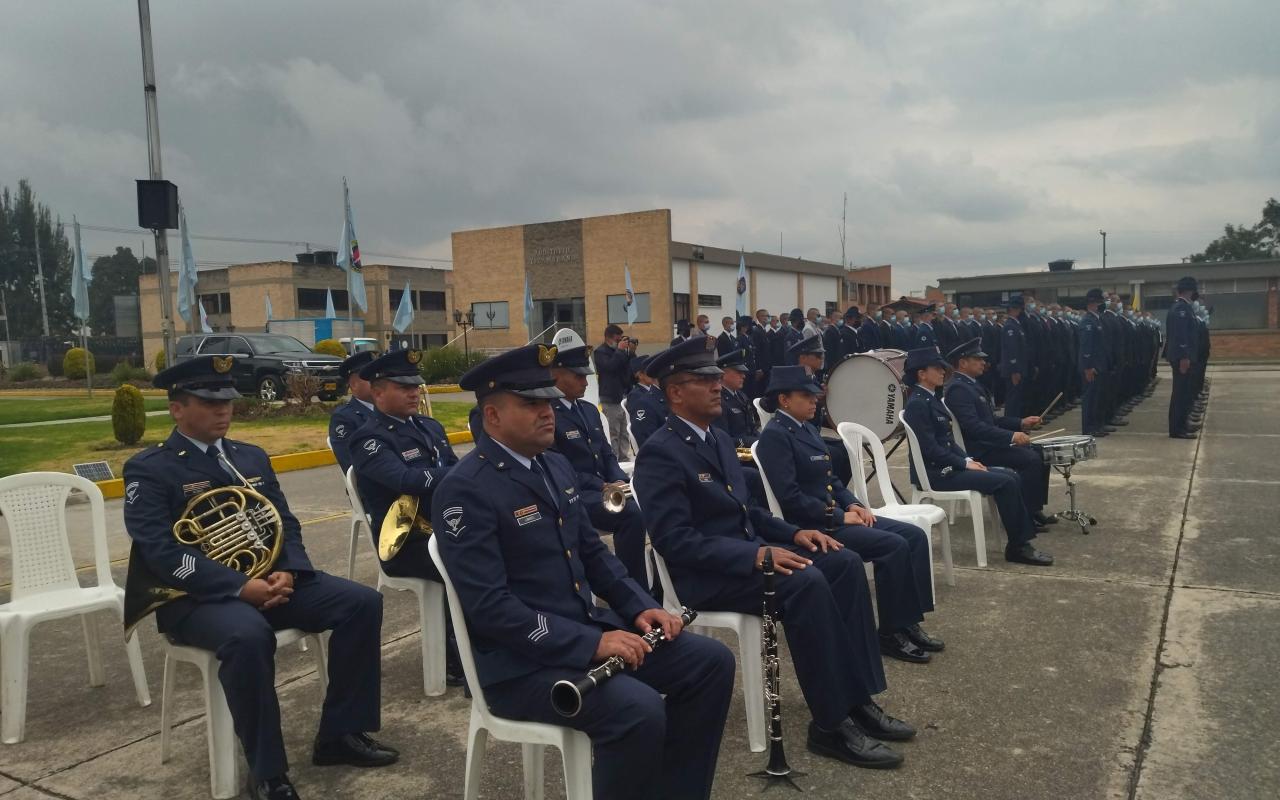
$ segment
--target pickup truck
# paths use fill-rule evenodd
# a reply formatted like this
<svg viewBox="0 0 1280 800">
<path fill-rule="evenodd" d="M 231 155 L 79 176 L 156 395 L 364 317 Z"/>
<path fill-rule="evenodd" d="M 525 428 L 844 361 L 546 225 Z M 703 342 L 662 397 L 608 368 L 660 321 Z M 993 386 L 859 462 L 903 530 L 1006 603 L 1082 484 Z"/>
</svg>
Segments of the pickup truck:
<svg viewBox="0 0 1280 800">
<path fill-rule="evenodd" d="M 279 334 L 245 333 L 214 333 L 181 336 L 175 346 L 175 361 L 180 362 L 199 355 L 236 355 L 232 373 L 237 389 L 243 394 L 252 394 L 266 402 L 284 398 L 287 375 L 292 372 L 305 372 L 321 379 L 319 397 L 326 401 L 335 399 L 345 391 L 338 376 L 341 358 L 313 352 L 297 338 Z"/>
</svg>

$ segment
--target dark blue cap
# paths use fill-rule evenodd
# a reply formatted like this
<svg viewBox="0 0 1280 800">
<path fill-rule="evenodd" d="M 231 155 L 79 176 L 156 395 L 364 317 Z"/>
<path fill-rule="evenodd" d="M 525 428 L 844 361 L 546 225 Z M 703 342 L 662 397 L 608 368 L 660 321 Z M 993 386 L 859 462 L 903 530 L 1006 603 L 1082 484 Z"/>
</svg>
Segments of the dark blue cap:
<svg viewBox="0 0 1280 800">
<path fill-rule="evenodd" d="M 945 368 L 949 366 L 935 347 L 927 347 L 909 350 L 905 360 L 903 382 L 913 386 L 916 382 L 917 371 L 930 366 L 937 366 Z"/>
<path fill-rule="evenodd" d="M 170 397 L 182 391 L 207 400 L 233 400 L 242 396 L 235 388 L 231 372 L 234 365 L 234 356 L 221 356 L 202 356 L 183 361 L 158 373 L 153 380 L 153 386 L 169 391 Z"/>
<path fill-rule="evenodd" d="M 822 341 L 822 337 L 818 335 L 813 335 L 805 338 L 789 347 L 788 352 L 794 356 L 798 356 L 807 354 L 816 355 L 821 355 L 825 354 L 825 349 Z"/>
<path fill-rule="evenodd" d="M 754 318 L 748 315 L 738 316 L 736 323 L 738 328 L 751 328 L 755 323 Z"/>
<path fill-rule="evenodd" d="M 511 350 L 485 360 L 468 371 L 460 378 L 459 383 L 463 390 L 476 392 L 477 400 L 497 392 L 505 391 L 533 399 L 553 399 L 563 397 L 563 393 L 556 387 L 550 368 L 556 359 L 557 347 L 540 344 L 531 344 Z"/>
<path fill-rule="evenodd" d="M 915 313 L 921 314 L 930 313 L 935 313 L 937 309 L 936 304 L 930 303 L 919 309 Z"/>
<path fill-rule="evenodd" d="M 386 379 L 397 383 L 411 385 L 421 385 L 425 383 L 419 369 L 422 354 L 419 350 L 402 349 L 389 352 L 371 361 L 359 370 L 358 374 L 363 380 L 371 381 Z"/>
<path fill-rule="evenodd" d="M 656 379 L 662 379 L 674 374 L 684 372 L 705 375 L 719 375 L 724 372 L 716 365 L 716 340 L 706 336 L 697 335 L 651 356 L 645 370 L 647 375 Z"/>
<path fill-rule="evenodd" d="M 1091 302 L 1101 302 L 1104 296 L 1102 290 L 1098 288 L 1089 289 L 1086 295 L 1086 303 Z"/>
<path fill-rule="evenodd" d="M 971 357 L 986 358 L 987 354 L 981 350 L 981 337 L 975 337 L 951 350 L 947 356 L 947 360 L 953 364 L 958 363 L 959 359 L 966 357 Z"/>
<path fill-rule="evenodd" d="M 745 361 L 746 351 L 741 349 L 735 349 L 718 358 L 715 363 L 723 369 L 733 369 L 745 373 L 749 371 Z"/>
<path fill-rule="evenodd" d="M 378 356 L 372 351 L 361 351 L 350 356 L 343 361 L 339 369 L 339 374 L 341 379 L 345 380 L 352 374 L 359 374 L 362 367 L 371 362 Z"/>
<path fill-rule="evenodd" d="M 1184 276 L 1177 281 L 1176 291 L 1180 292 L 1189 291 L 1198 291 L 1198 284 L 1195 278 L 1190 276 Z"/>
<path fill-rule="evenodd" d="M 804 312 L 799 308 L 795 308 L 791 310 L 789 316 L 790 320 L 795 321 L 802 321 L 805 319 Z"/>
<path fill-rule="evenodd" d="M 1009 298 L 1006 304 L 1006 308 L 1024 308 L 1025 306 L 1023 298 L 1021 294 L 1012 294 Z"/>
<path fill-rule="evenodd" d="M 580 346 L 558 350 L 553 363 L 553 367 L 565 368 L 580 375 L 589 375 L 594 374 L 590 361 L 592 350 L 591 345 L 582 345 Z"/>
<path fill-rule="evenodd" d="M 651 357 L 648 356 L 639 355 L 632 358 L 630 364 L 630 371 L 632 374 L 645 372 L 646 367 Z"/>
<path fill-rule="evenodd" d="M 852 306 L 847 309 L 843 315 L 845 319 L 851 319 L 860 316 L 861 312 L 857 306 Z"/>
<path fill-rule="evenodd" d="M 814 382 L 813 378 L 803 366 L 797 365 L 790 366 L 775 366 L 770 373 L 770 379 L 765 392 L 766 396 L 770 398 L 776 398 L 777 394 L 794 391 L 803 391 L 813 394 L 821 393 L 821 388 Z"/>
</svg>

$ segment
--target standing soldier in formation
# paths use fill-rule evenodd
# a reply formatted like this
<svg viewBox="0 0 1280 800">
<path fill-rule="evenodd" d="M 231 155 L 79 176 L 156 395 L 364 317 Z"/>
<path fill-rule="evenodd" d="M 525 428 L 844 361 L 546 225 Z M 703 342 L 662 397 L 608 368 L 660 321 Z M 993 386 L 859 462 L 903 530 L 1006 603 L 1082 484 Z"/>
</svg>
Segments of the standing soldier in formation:
<svg viewBox="0 0 1280 800">
<path fill-rule="evenodd" d="M 837 310 L 833 309 L 830 313 L 828 326 L 822 331 L 821 336 L 825 352 L 825 368 L 828 373 L 839 363 L 846 354 L 844 348 L 844 341 L 842 332 L 845 322 L 843 315 Z"/>
<path fill-rule="evenodd" d="M 882 311 L 874 304 L 868 304 L 866 314 L 863 318 L 859 331 L 859 340 L 864 352 L 880 349 L 889 345 L 881 343 L 881 333 Z"/>
<path fill-rule="evenodd" d="M 1194 277 L 1182 277 L 1176 285 L 1177 296 L 1166 317 L 1167 357 L 1173 374 L 1173 387 L 1169 406 L 1168 423 L 1169 437 L 1180 439 L 1196 439 L 1197 434 L 1189 430 L 1189 419 L 1196 394 L 1194 383 L 1196 361 L 1201 357 L 1201 350 L 1197 347 L 1199 327 L 1191 305 L 1193 295 L 1197 290 L 1197 283 Z"/>
<path fill-rule="evenodd" d="M 854 354 L 863 352 L 872 349 L 861 342 L 861 315 L 857 306 L 851 306 L 844 312 L 844 323 L 841 329 L 842 354 L 845 359 Z"/>
<path fill-rule="evenodd" d="M 1008 301 L 1008 311 L 1002 327 L 1000 353 L 1000 372 L 1004 389 L 1003 397 L 1005 413 L 1010 416 L 1023 417 L 1025 392 L 1032 373 L 1029 364 L 1027 338 L 1024 331 L 1022 318 L 1025 306 L 1021 295 L 1011 295 Z"/>
<path fill-rule="evenodd" d="M 909 349 L 916 349 L 930 347 L 938 348 L 938 340 L 933 325 L 936 309 L 935 304 L 929 304 L 919 310 L 917 321 L 911 336 Z"/>
<path fill-rule="evenodd" d="M 1098 310 L 1103 300 L 1101 289 L 1088 290 L 1086 298 L 1087 311 L 1080 325 L 1078 367 L 1083 380 L 1082 433 L 1087 435 L 1104 436 L 1110 432 L 1102 425 L 1100 404 L 1108 371 L 1107 354 L 1101 320 Z"/>
</svg>

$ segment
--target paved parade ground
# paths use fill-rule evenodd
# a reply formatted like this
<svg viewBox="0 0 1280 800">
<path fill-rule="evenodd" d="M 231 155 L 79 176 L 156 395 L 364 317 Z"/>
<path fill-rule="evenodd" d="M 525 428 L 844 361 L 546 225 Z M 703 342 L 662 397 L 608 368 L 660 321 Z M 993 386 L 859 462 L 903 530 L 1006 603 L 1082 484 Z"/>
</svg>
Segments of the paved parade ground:
<svg viewBox="0 0 1280 800">
<path fill-rule="evenodd" d="M 952 528 L 957 585 L 938 583 L 939 605 L 924 627 L 946 640 L 947 650 L 924 667 L 886 660 L 889 691 L 879 698 L 886 709 L 918 726 L 917 740 L 900 746 L 907 763 L 892 773 L 860 770 L 809 754 L 805 748 L 806 715 L 788 660 L 784 661 L 783 699 L 788 757 L 808 797 L 878 799 L 1140 798 L 1144 800 L 1239 800 L 1280 797 L 1280 487 L 1280 367 L 1210 368 L 1211 394 L 1204 430 L 1197 442 L 1167 438 L 1168 371 L 1152 396 L 1129 415 L 1130 425 L 1098 443 L 1099 457 L 1078 468 L 1080 503 L 1101 522 L 1088 537 L 1064 521 L 1036 541 L 1057 559 L 1047 570 L 1007 564 L 989 535 L 989 568 L 976 569 L 970 523 L 960 518 Z M 139 628 L 154 705 L 142 709 L 136 703 L 116 620 L 100 615 L 107 685 L 90 689 L 81 626 L 76 620 L 41 625 L 33 635 L 26 742 L 0 746 L 0 796 L 3 800 L 166 798 L 200 800 L 209 796 L 203 705 L 194 668 L 179 671 L 173 758 L 160 763 L 161 649 L 151 620 Z M 423 696 L 416 609 L 409 596 L 387 596 L 383 634 L 383 739 L 403 752 L 399 763 L 387 769 L 314 768 L 309 760 L 319 707 L 311 657 L 291 646 L 278 655 L 278 680 L 294 782 L 303 798 L 461 798 L 469 703 L 458 688 L 437 699 Z M 342 575 L 346 567 L 348 509 L 336 466 L 280 476 L 315 565 Z M 760 794 L 759 783 L 745 774 L 763 768 L 766 755 L 749 752 L 740 692 L 732 707 L 719 761 L 715 797 L 736 799 Z M 481 796 L 505 800 L 522 796 L 519 747 L 491 742 Z M 117 500 L 107 502 L 107 524 L 116 580 L 123 586 L 128 545 Z M 355 577 L 373 585 L 376 571 L 372 550 L 362 542 Z M 558 755 L 547 761 L 548 797 L 563 796 Z M 0 601 L 8 596 L 8 538 L 0 537 Z M 893 460 L 894 483 L 905 490 L 905 447 Z M 1061 478 L 1054 477 L 1049 511 L 1064 508 Z M 73 547 L 79 565 L 92 563 L 88 538 Z M 1049 425 L 1079 431 L 1078 409 Z M 73 532 L 87 520 L 87 504 L 71 507 Z M 646 781 L 646 764 L 635 764 L 635 780 Z"/>
</svg>

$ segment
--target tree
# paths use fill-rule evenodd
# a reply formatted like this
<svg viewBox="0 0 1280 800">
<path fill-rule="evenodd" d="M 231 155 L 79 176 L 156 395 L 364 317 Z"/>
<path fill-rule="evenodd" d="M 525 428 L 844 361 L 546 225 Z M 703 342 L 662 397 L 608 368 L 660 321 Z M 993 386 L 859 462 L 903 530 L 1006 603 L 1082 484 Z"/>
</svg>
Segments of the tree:
<svg viewBox="0 0 1280 800">
<path fill-rule="evenodd" d="M 1203 252 L 1191 255 L 1189 260 L 1193 263 L 1261 259 L 1280 257 L 1280 205 L 1275 198 L 1270 198 L 1263 208 L 1261 221 L 1252 226 L 1227 224 L 1224 228 L 1224 235 L 1210 243 Z"/>
<path fill-rule="evenodd" d="M 144 272 L 144 263 L 139 261 L 132 252 L 131 248 L 117 246 L 114 255 L 98 257 L 93 265 L 93 276 L 89 288 L 90 312 L 90 324 L 96 335 L 117 335 L 114 301 L 114 297 L 120 295 L 138 295 L 138 278 Z M 154 265 L 149 265 L 150 271 L 154 271 Z M 147 257 L 146 262 L 153 261 Z"/>
<path fill-rule="evenodd" d="M 11 332 L 14 337 L 40 336 L 42 332 L 41 311 L 35 241 L 39 240 L 50 331 L 52 335 L 65 336 L 74 328 L 73 303 L 70 292 L 72 250 L 60 218 L 55 218 L 48 206 L 38 203 L 29 182 L 24 179 L 19 181 L 16 197 L 6 186 L 0 194 L 0 284 L 4 287 L 9 307 Z"/>
</svg>

